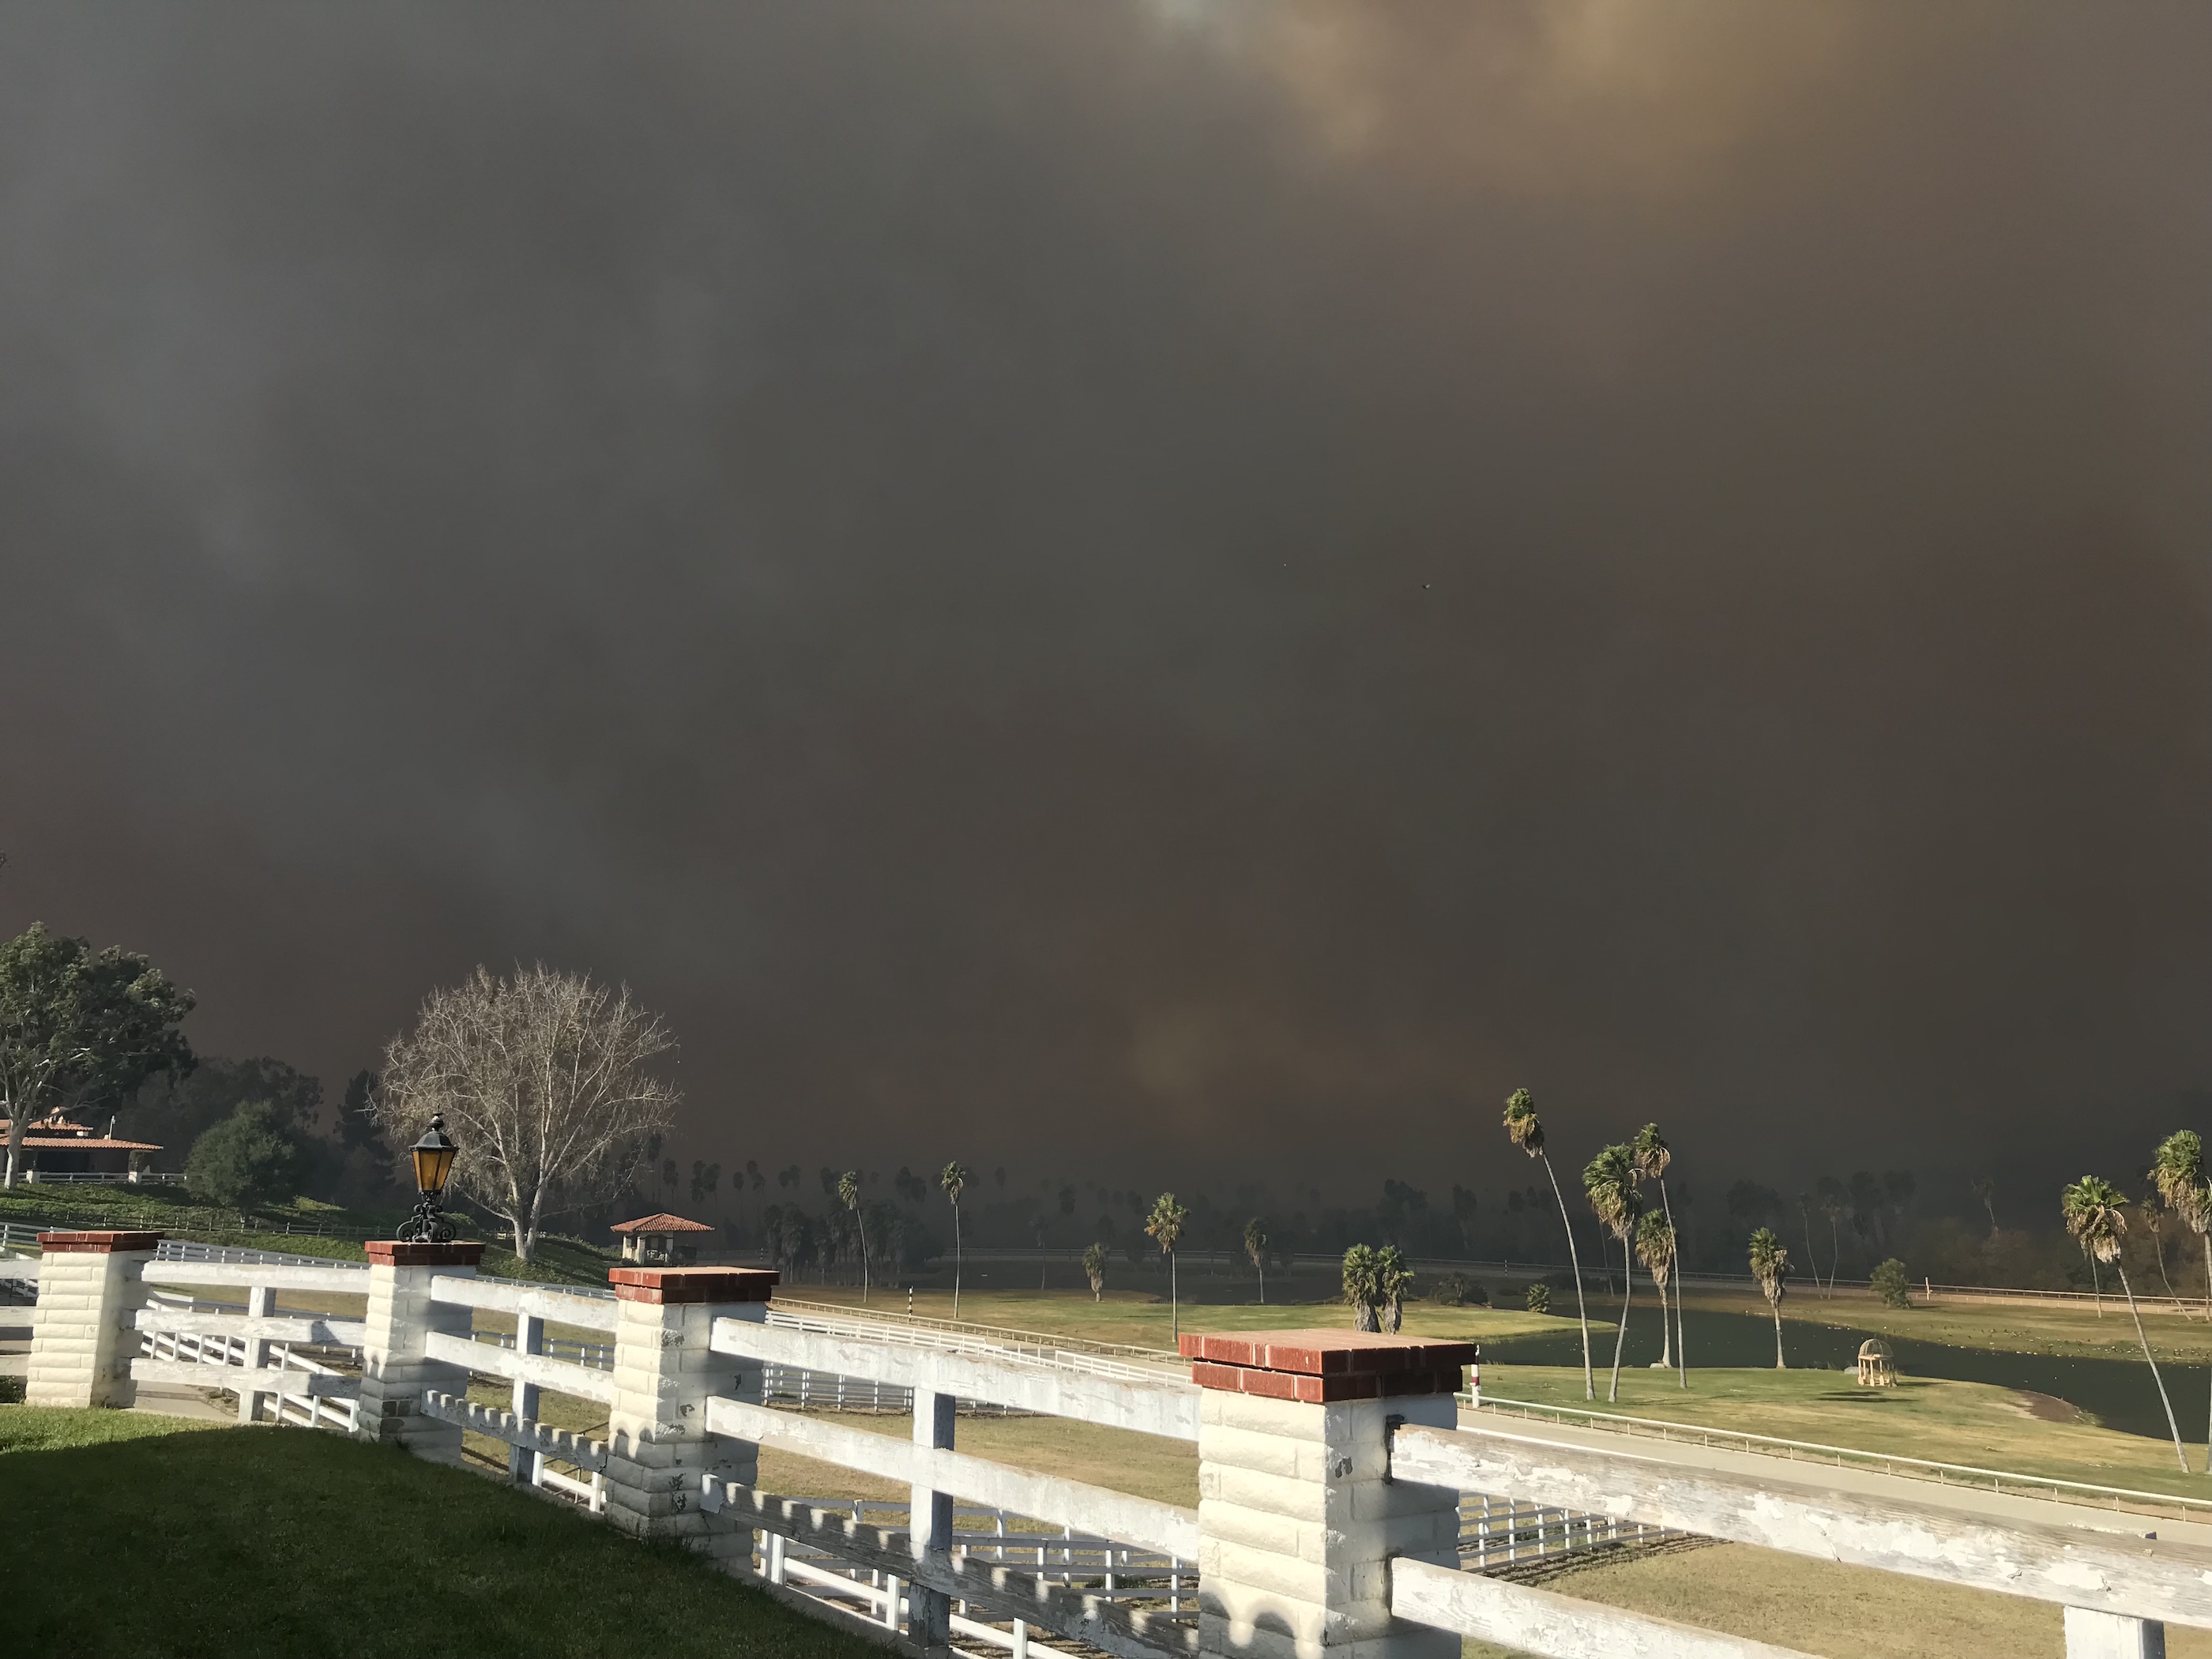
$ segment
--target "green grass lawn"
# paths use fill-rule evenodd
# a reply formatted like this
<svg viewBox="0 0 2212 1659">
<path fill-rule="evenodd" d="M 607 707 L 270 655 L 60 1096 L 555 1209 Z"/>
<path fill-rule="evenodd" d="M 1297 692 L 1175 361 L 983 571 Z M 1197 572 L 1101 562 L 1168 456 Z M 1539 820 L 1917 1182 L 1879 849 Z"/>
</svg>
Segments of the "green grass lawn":
<svg viewBox="0 0 2212 1659">
<path fill-rule="evenodd" d="M 324 1433 L 218 1427 L 143 1413 L 0 1407 L 0 1510 L 17 1542 L 40 1540 L 36 1569 L 10 1574 L 6 1623 L 10 1650 L 47 1659 L 325 1655 L 416 1656 L 775 1656 L 799 1659 L 860 1659 L 881 1650 L 787 1608 L 678 1547 L 642 1546 L 588 1518 L 457 1470 Z"/>
<path fill-rule="evenodd" d="M 2125 1302 L 2108 1297 L 2100 1315 L 2094 1305 L 1987 1303 L 1938 1299 L 1929 1306 L 1916 1295 L 1911 1307 L 1892 1310 L 1869 1293 L 1840 1287 L 1832 1299 L 1808 1289 L 1795 1290 L 1784 1304 L 1784 1321 L 1850 1327 L 1895 1336 L 1965 1347 L 2093 1358 L 2133 1358 L 2141 1352 Z M 2144 1307 L 2145 1329 L 2160 1358 L 2200 1364 L 2212 1358 L 2212 1328 L 2200 1316 Z M 1748 1313 L 1767 1317 L 1766 1304 L 1754 1292 L 1703 1290 L 1689 1291 L 1683 1299 L 1686 1309 Z M 1650 1288 L 1639 1284 L 1639 1297 Z"/>
</svg>

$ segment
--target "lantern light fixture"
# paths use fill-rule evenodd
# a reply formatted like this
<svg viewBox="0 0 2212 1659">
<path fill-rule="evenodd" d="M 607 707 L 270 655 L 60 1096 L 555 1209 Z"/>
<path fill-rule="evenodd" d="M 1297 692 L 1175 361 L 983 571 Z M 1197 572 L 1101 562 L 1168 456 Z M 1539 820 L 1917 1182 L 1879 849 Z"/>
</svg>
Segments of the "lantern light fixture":
<svg viewBox="0 0 2212 1659">
<path fill-rule="evenodd" d="M 459 1149 L 446 1133 L 442 1115 L 434 1115 L 427 1131 L 410 1151 L 421 1199 L 407 1222 L 399 1228 L 397 1237 L 404 1243 L 449 1243 L 456 1237 L 451 1220 L 443 1212 L 440 1202 Z"/>
</svg>

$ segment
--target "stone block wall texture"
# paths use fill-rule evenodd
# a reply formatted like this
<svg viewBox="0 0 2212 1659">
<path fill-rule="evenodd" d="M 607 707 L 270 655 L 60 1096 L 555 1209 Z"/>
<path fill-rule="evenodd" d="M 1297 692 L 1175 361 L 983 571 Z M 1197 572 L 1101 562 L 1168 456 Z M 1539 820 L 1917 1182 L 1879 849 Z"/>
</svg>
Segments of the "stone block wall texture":
<svg viewBox="0 0 2212 1659">
<path fill-rule="evenodd" d="M 38 1235 L 42 1252 L 39 1293 L 33 1316 L 33 1344 L 25 1398 L 31 1406 L 128 1407 L 137 1400 L 130 1364 L 141 1346 L 131 1317 L 146 1302 L 142 1268 L 154 1258 L 161 1235 L 146 1231 L 52 1231 Z"/>
<path fill-rule="evenodd" d="M 607 1518 L 635 1536 L 673 1538 L 720 1558 L 750 1557 L 752 1529 L 700 1508 L 702 1475 L 750 1486 L 757 1483 L 757 1447 L 706 1434 L 706 1400 L 715 1394 L 757 1404 L 763 1400 L 762 1369 L 758 1364 L 712 1352 L 708 1340 L 716 1317 L 763 1321 L 779 1274 L 765 1269 L 621 1267 L 608 1273 L 618 1303 L 613 1376 L 615 1390 L 608 1428 Z"/>
<path fill-rule="evenodd" d="M 434 1330 L 468 1340 L 472 1328 L 473 1310 L 432 1302 L 431 1282 L 438 1275 L 473 1277 L 485 1247 L 482 1243 L 416 1243 L 373 1240 L 364 1246 L 370 1262 L 362 1389 L 356 1429 L 357 1437 L 399 1446 L 438 1461 L 458 1462 L 461 1456 L 461 1429 L 422 1414 L 421 1400 L 426 1390 L 466 1395 L 467 1376 L 464 1368 L 428 1358 L 424 1340 Z"/>
<path fill-rule="evenodd" d="M 1471 1357 L 1470 1346 L 1328 1330 L 1185 1336 L 1182 1346 L 1204 1392 L 1200 1401 L 1200 1643 L 1205 1654 L 1299 1659 L 1456 1659 L 1461 1644 L 1452 1634 L 1394 1620 L 1389 1611 L 1389 1561 L 1395 1556 L 1456 1566 L 1459 1516 L 1456 1491 L 1390 1479 L 1389 1423 L 1455 1427 L 1459 1367 Z"/>
</svg>

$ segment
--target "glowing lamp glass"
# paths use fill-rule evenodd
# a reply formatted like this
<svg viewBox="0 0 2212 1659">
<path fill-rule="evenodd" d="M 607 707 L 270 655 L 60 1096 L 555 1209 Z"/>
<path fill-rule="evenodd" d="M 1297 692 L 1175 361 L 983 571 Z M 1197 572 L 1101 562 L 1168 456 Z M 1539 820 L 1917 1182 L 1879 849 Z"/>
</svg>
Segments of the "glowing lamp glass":
<svg viewBox="0 0 2212 1659">
<path fill-rule="evenodd" d="M 419 1192 L 434 1195 L 441 1194 L 446 1187 L 457 1152 L 456 1145 L 445 1134 L 442 1116 L 434 1116 L 427 1132 L 410 1151 Z"/>
</svg>

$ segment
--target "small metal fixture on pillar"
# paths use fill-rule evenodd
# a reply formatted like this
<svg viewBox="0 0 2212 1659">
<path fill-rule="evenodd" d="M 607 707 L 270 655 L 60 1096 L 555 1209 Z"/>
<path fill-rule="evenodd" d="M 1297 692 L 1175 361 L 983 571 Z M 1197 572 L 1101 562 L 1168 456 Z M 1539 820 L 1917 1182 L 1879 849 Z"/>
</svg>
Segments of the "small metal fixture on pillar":
<svg viewBox="0 0 2212 1659">
<path fill-rule="evenodd" d="M 458 1148 L 446 1134 L 442 1115 L 434 1115 L 427 1131 L 410 1151 L 421 1199 L 409 1219 L 398 1229 L 395 1236 L 400 1242 L 443 1243 L 453 1241 L 456 1235 L 451 1220 L 442 1212 L 439 1201 L 450 1174 Z"/>
</svg>

